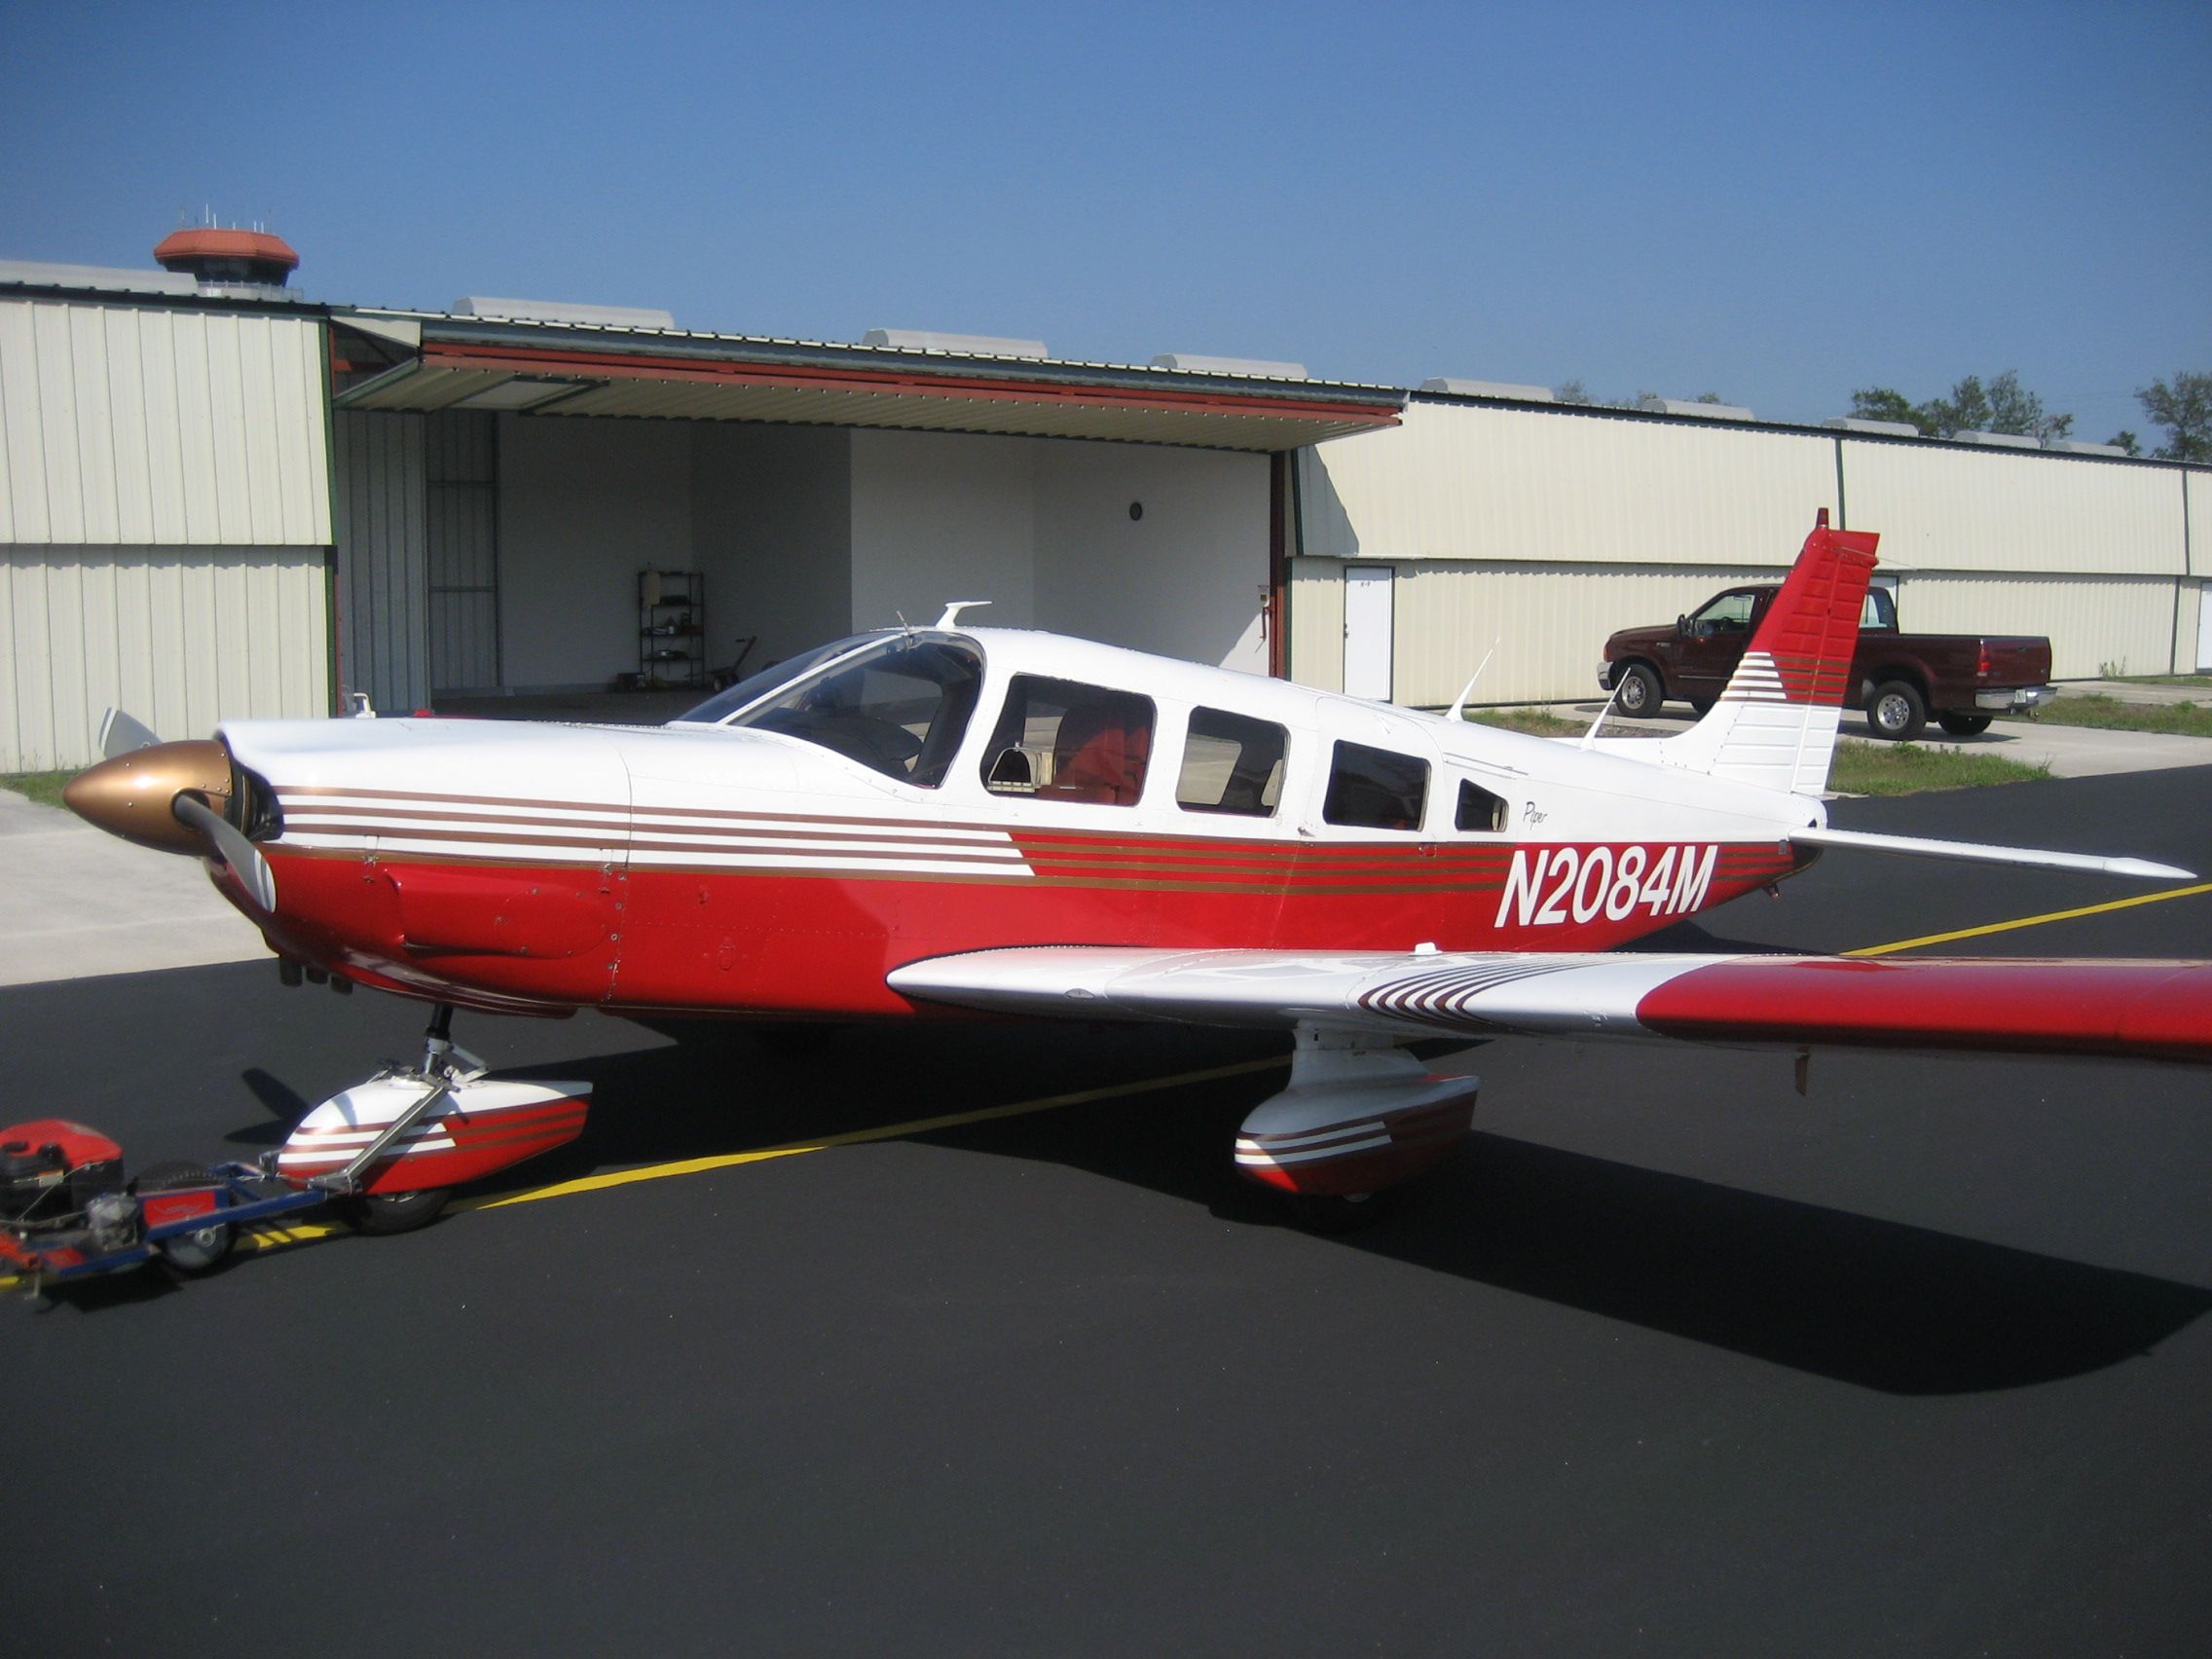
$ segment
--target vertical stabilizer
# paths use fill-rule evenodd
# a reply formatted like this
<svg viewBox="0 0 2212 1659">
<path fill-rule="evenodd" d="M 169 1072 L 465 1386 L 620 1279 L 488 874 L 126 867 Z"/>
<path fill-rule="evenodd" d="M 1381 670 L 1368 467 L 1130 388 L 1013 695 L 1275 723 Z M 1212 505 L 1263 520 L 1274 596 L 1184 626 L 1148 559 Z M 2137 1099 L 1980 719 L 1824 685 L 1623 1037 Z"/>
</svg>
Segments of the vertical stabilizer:
<svg viewBox="0 0 2212 1659">
<path fill-rule="evenodd" d="M 1876 559 L 1877 535 L 1829 530 L 1825 509 L 1788 577 L 1769 606 L 1728 684 L 1711 712 L 1692 730 L 1664 742 L 1666 763 L 1769 789 L 1814 793 L 1825 787 L 1843 704 L 1851 691 L 1852 667 L 1865 593 Z"/>
</svg>

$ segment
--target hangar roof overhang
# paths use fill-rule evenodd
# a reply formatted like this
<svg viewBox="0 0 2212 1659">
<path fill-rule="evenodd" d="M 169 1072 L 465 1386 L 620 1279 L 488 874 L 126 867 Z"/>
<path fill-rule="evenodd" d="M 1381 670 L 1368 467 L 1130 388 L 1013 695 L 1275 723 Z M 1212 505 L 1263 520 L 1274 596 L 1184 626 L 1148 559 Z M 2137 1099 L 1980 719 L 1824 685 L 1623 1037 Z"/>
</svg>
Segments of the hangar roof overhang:
<svg viewBox="0 0 2212 1659">
<path fill-rule="evenodd" d="M 370 411 L 503 410 L 549 416 L 718 420 L 1079 438 L 1270 453 L 1398 424 L 1406 393 L 1396 388 L 1238 375 L 666 331 L 398 313 L 334 313 L 332 323 L 361 339 L 360 362 L 396 361 L 336 392 L 337 408 Z"/>
</svg>

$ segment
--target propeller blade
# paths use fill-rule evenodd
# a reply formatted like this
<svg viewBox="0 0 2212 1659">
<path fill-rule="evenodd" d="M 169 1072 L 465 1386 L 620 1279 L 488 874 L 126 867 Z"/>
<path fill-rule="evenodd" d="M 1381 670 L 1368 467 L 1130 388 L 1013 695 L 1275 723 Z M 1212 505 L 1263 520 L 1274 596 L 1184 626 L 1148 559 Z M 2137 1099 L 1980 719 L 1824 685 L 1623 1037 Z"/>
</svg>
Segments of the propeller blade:
<svg viewBox="0 0 2212 1659">
<path fill-rule="evenodd" d="M 244 835 L 196 794 L 188 792 L 177 794 L 171 808 L 176 819 L 201 831 L 207 839 L 215 856 L 234 871 L 258 908 L 273 914 L 277 901 L 273 872 L 263 856 Z"/>
<path fill-rule="evenodd" d="M 110 758 L 159 745 L 161 739 L 145 725 L 121 709 L 110 707 L 104 714 L 98 737 L 99 748 L 103 757 Z"/>
</svg>

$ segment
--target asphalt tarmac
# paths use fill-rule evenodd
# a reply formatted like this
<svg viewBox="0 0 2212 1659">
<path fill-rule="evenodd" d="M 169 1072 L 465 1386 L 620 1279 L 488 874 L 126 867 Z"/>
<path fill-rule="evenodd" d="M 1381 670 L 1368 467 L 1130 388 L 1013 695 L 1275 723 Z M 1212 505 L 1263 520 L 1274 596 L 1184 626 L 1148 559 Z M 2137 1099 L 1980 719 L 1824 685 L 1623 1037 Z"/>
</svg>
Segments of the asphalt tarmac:
<svg viewBox="0 0 2212 1659">
<path fill-rule="evenodd" d="M 593 1081 L 595 1114 L 579 1144 L 510 1173 L 508 1192 L 762 1148 L 841 1144 L 461 1213 L 398 1239 L 338 1235 L 249 1254 L 183 1285 L 151 1272 L 45 1304 L 2 1301 L 11 1651 L 855 1654 L 2203 1653 L 2212 1625 L 2212 1076 L 2152 1065 L 1817 1054 L 1800 1099 L 1788 1056 L 1672 1045 L 1499 1043 L 1483 1051 L 1479 1131 L 1376 1232 L 1345 1240 L 1301 1234 L 1230 1171 L 1233 1128 L 1281 1078 L 1271 1039 L 1082 1026 L 844 1031 L 793 1053 L 727 1027 L 684 1039 L 596 1016 L 540 1023 L 462 1016 L 456 1035 L 506 1070 Z M 258 1152 L 306 1105 L 415 1046 L 419 1008 L 279 985 L 266 963 L 0 988 L 8 1121 L 65 1114 L 114 1132 L 133 1162 Z M 1804 876 L 1652 941 L 1677 947 L 1850 949 L 2151 896 L 2152 902 L 1952 941 L 1951 954 L 2212 955 L 2212 891 L 1831 853 Z M 2212 768 L 1837 805 L 1840 826 L 2131 853 L 2212 872 Z M 875 1130 L 1088 1092 L 1094 1097 L 887 1139 Z"/>
</svg>

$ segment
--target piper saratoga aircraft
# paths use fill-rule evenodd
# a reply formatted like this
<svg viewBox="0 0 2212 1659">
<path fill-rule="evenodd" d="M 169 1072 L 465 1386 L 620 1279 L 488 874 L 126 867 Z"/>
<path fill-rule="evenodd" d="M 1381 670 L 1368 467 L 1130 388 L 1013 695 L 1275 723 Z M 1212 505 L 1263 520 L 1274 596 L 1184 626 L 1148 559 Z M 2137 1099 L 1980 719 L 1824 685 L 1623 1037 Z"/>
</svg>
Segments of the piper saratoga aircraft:
<svg viewBox="0 0 2212 1659">
<path fill-rule="evenodd" d="M 2134 860 L 1874 835 L 1828 829 L 1822 799 L 1877 537 L 1827 528 L 1824 513 L 1717 704 L 1691 729 L 1664 739 L 1552 741 L 1045 633 L 962 626 L 957 603 L 937 623 L 845 638 L 747 679 L 660 728 L 392 718 L 224 723 L 212 741 L 170 743 L 111 716 L 107 759 L 69 785 L 67 802 L 88 820 L 143 844 L 197 855 L 294 976 L 328 977 L 437 1004 L 418 1090 L 357 1088 L 313 1115 L 284 1155 L 296 1171 L 346 1165 L 366 1190 L 398 1200 L 485 1166 L 484 1143 L 524 1155 L 573 1136 L 583 1120 L 575 1099 L 526 1098 L 511 1124 L 437 1090 L 452 1011 L 830 1019 L 1066 1015 L 1283 1027 L 1295 1035 L 1289 1085 L 1244 1122 L 1234 1151 L 1240 1171 L 1334 1215 L 1429 1166 L 1470 1126 L 1475 1079 L 1435 1074 L 1402 1045 L 1447 1035 L 1654 1036 L 1801 1049 L 1830 1044 L 2212 1058 L 2212 964 L 1604 954 L 1617 945 L 1794 874 L 1830 847 L 2179 879 L 2190 872 Z"/>
</svg>

